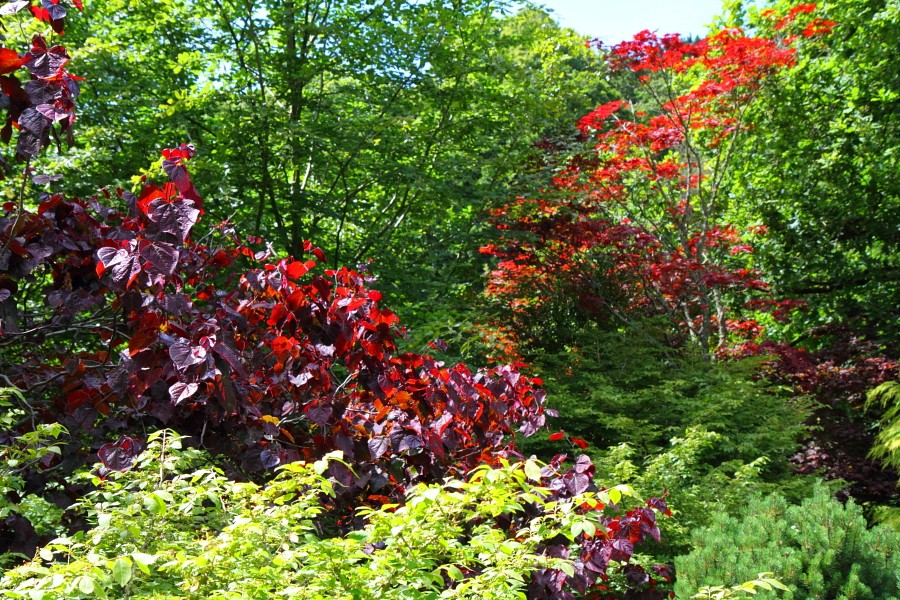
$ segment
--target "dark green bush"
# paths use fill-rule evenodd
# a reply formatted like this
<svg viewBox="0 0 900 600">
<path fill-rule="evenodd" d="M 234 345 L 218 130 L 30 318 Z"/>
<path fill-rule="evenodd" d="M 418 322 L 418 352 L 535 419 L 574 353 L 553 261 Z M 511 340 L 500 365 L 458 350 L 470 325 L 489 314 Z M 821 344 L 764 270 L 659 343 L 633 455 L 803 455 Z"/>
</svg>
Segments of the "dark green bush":
<svg viewBox="0 0 900 600">
<path fill-rule="evenodd" d="M 533 359 L 548 392 L 548 405 L 558 410 L 560 418 L 549 420 L 549 427 L 586 440 L 594 448 L 600 450 L 625 443 L 633 448 L 637 456 L 651 456 L 667 450 L 673 437 L 684 437 L 687 429 L 696 428 L 720 434 L 720 439 L 703 452 L 700 466 L 715 467 L 731 461 L 751 462 L 764 455 L 768 460 L 761 476 L 770 482 L 793 475 L 787 460 L 796 450 L 808 409 L 804 402 L 790 399 L 758 376 L 759 360 L 713 362 L 686 349 L 675 350 L 652 336 L 647 325 L 611 331 L 587 325 L 575 334 L 568 345 L 555 351 L 544 351 Z M 524 451 L 546 458 L 566 448 L 536 435 L 522 444 Z"/>
<path fill-rule="evenodd" d="M 676 559 L 676 595 L 687 599 L 701 586 L 752 579 L 759 572 L 770 571 L 792 590 L 782 596 L 789 599 L 886 600 L 900 598 L 900 534 L 884 526 L 869 529 L 861 509 L 851 500 L 844 506 L 832 498 L 824 487 L 818 487 L 814 495 L 798 506 L 789 504 L 783 497 L 776 495 L 755 499 L 749 503 L 742 519 L 718 515 L 709 527 L 697 530 L 692 536 L 693 551 Z M 775 598 L 774 592 L 760 590 L 758 598 Z"/>
</svg>

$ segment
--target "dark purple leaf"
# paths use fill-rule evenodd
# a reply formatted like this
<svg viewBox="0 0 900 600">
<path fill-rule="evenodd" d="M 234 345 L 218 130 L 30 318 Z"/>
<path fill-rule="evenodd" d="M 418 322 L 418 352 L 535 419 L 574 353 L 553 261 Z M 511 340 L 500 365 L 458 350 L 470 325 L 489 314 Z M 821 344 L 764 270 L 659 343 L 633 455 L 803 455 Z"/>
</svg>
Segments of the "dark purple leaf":
<svg viewBox="0 0 900 600">
<path fill-rule="evenodd" d="M 630 559 L 633 553 L 634 549 L 633 543 L 626 539 L 614 539 L 610 542 L 611 552 L 610 559 L 620 562 L 624 562 Z"/>
<path fill-rule="evenodd" d="M 626 580 L 627 580 L 629 584 L 635 587 L 639 587 L 649 583 L 650 579 L 649 575 L 639 565 L 629 564 L 624 567 Z"/>
<path fill-rule="evenodd" d="M 276 467 L 280 464 L 280 459 L 277 451 L 266 448 L 260 452 L 260 461 L 263 467 L 267 469 L 272 469 Z"/>
<path fill-rule="evenodd" d="M 120 365 L 110 370 L 106 377 L 106 383 L 109 387 L 112 393 L 119 397 L 124 396 L 128 388 L 129 374 L 126 368 Z"/>
<path fill-rule="evenodd" d="M 414 435 L 405 435 L 401 439 L 397 449 L 399 453 L 407 450 L 411 450 L 419 448 L 423 446 L 423 444 L 420 438 Z"/>
<path fill-rule="evenodd" d="M 192 303 L 187 295 L 179 293 L 167 294 L 161 299 L 161 306 L 168 312 L 177 316 L 183 315 L 189 312 L 192 307 Z"/>
<path fill-rule="evenodd" d="M 22 10 L 27 7 L 31 4 L 31 0 L 16 0 L 3 5 L 0 9 L 0 15 L 11 15 L 16 13 Z"/>
<path fill-rule="evenodd" d="M 227 414 L 232 414 L 236 411 L 239 401 L 238 395 L 233 382 L 230 376 L 227 365 L 221 361 L 217 361 L 217 365 L 223 372 L 223 376 L 219 379 L 221 392 L 218 398 L 220 404 L 225 410 Z M 249 412 L 254 410 L 253 405 L 246 405 Z"/>
<path fill-rule="evenodd" d="M 21 129 L 17 144 L 17 154 L 23 157 L 32 158 L 36 156 L 49 140 L 50 121 L 34 108 L 30 107 L 23 111 L 18 120 Z"/>
<path fill-rule="evenodd" d="M 32 41 L 32 49 L 25 55 L 28 59 L 25 65 L 34 77 L 41 79 L 46 79 L 57 74 L 68 61 L 69 57 L 66 53 L 64 48 L 57 46 L 47 49 L 46 42 L 42 36 L 36 34 Z"/>
<path fill-rule="evenodd" d="M 177 405 L 184 400 L 194 395 L 199 387 L 197 383 L 188 383 L 178 382 L 169 387 L 169 392 L 172 402 Z"/>
<path fill-rule="evenodd" d="M 332 407 L 328 405 L 323 405 L 321 406 L 315 406 L 311 407 L 306 411 L 310 421 L 320 426 L 324 426 L 328 421 L 332 414 Z"/>
<path fill-rule="evenodd" d="M 648 499 L 648 504 L 662 513 L 668 515 L 672 515 L 668 508 L 665 500 L 661 498 L 654 498 L 656 497 Z"/>
<path fill-rule="evenodd" d="M 370 451 L 371 459 L 376 460 L 382 456 L 388 449 L 388 440 L 385 436 L 375 437 L 376 438 L 369 439 L 367 443 Z"/>
<path fill-rule="evenodd" d="M 312 374 L 307 371 L 304 371 L 296 375 L 289 375 L 288 378 L 292 385 L 299 387 L 305 384 L 312 378 Z"/>
<path fill-rule="evenodd" d="M 75 112 L 64 104 L 40 104 L 34 108 L 50 122 L 53 123 L 59 122 L 71 116 Z"/>
<path fill-rule="evenodd" d="M 674 568 L 669 565 L 655 565 L 651 567 L 655 573 L 664 579 L 668 582 L 673 581 L 674 577 Z"/>
<path fill-rule="evenodd" d="M 179 253 L 172 244 L 160 243 L 148 245 L 141 249 L 140 253 L 142 258 L 149 263 L 156 269 L 158 273 L 165 275 L 171 275 L 174 271 L 179 259 Z"/>
<path fill-rule="evenodd" d="M 174 183 L 182 194 L 193 186 L 187 172 L 180 160 L 176 161 L 168 159 L 165 159 L 162 164 L 162 168 L 172 182 Z"/>
<path fill-rule="evenodd" d="M 59 93 L 59 88 L 41 79 L 36 79 L 26 82 L 23 86 L 29 100 L 33 105 L 52 104 L 56 101 Z"/>
<path fill-rule="evenodd" d="M 122 436 L 114 443 L 108 443 L 102 446 L 98 452 L 98 455 L 104 467 L 111 470 L 122 471 L 127 471 L 133 466 L 136 459 L 145 448 L 145 442 L 139 438 L 134 438 L 127 436 Z"/>
<path fill-rule="evenodd" d="M 580 455 L 576 460 L 575 464 L 574 469 L 576 473 L 586 473 L 592 470 L 594 466 L 593 465 L 590 459 L 587 455 Z"/>
<path fill-rule="evenodd" d="M 447 342 L 440 338 L 435 340 L 428 343 L 429 347 L 440 352 L 446 352 L 448 346 Z"/>
<path fill-rule="evenodd" d="M 185 342 L 178 342 L 169 347 L 169 355 L 177 369 L 182 370 L 206 360 L 206 350 L 199 346 L 192 346 Z"/>
<path fill-rule="evenodd" d="M 226 361 L 231 368 L 239 375 L 243 377 L 246 373 L 241 357 L 235 350 L 223 343 L 218 343 L 213 347 L 212 351 Z"/>
<path fill-rule="evenodd" d="M 570 493 L 575 495 L 584 493 L 590 485 L 590 478 L 586 475 L 582 473 L 574 473 L 571 477 L 567 476 L 565 479 L 566 484 L 566 488 Z"/>
<path fill-rule="evenodd" d="M 98 250 L 98 257 L 101 262 L 107 271 L 111 280 L 118 286 L 122 288 L 126 288 L 141 270 L 140 264 L 136 257 L 126 250 L 109 247 L 103 247 Z"/>
<path fill-rule="evenodd" d="M 46 174 L 40 174 L 32 177 L 32 181 L 37 185 L 43 185 L 63 179 L 61 174 L 54 174 L 50 175 Z"/>
<path fill-rule="evenodd" d="M 200 211 L 194 207 L 192 202 L 183 200 L 178 202 L 170 203 L 160 203 L 154 202 L 149 215 L 152 221 L 156 222 L 160 233 L 173 236 L 175 241 L 182 244 L 188 237 L 191 229 L 197 221 L 200 215 Z"/>
<path fill-rule="evenodd" d="M 52 20 L 55 21 L 64 19 L 67 13 L 66 8 L 61 4 L 56 4 L 49 0 L 42 0 L 42 4 L 49 14 Z"/>
<path fill-rule="evenodd" d="M 351 487 L 354 481 L 354 476 L 350 469 L 346 465 L 332 460 L 329 464 L 327 472 L 330 478 L 333 478 L 335 482 L 336 482 L 347 488 Z"/>
</svg>

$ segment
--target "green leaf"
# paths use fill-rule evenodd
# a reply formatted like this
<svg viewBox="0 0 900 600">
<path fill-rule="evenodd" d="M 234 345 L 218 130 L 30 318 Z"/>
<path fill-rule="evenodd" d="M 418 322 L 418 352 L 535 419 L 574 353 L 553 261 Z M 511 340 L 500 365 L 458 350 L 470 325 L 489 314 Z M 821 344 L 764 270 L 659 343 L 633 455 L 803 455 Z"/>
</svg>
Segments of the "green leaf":
<svg viewBox="0 0 900 600">
<path fill-rule="evenodd" d="M 573 539 L 578 537 L 584 530 L 583 526 L 583 522 L 577 521 L 572 524 L 571 529 L 571 534 Z"/>
<path fill-rule="evenodd" d="M 524 464 L 524 471 L 526 475 L 530 480 L 535 481 L 541 481 L 541 467 L 533 460 L 527 460 Z"/>
<path fill-rule="evenodd" d="M 140 552 L 132 552 L 131 557 L 135 562 L 135 563 L 141 571 L 148 575 L 150 574 L 149 566 L 153 564 L 157 560 L 157 556 Z"/>
<path fill-rule="evenodd" d="M 76 586 L 82 593 L 87 594 L 92 594 L 95 589 L 95 583 L 93 578 L 89 576 L 84 575 L 76 578 Z"/>
<path fill-rule="evenodd" d="M 157 492 L 153 492 L 144 498 L 143 502 L 145 507 L 151 514 L 158 515 L 164 514 L 166 510 L 166 503 Z"/>
<path fill-rule="evenodd" d="M 444 567 L 448 575 L 452 580 L 457 581 L 463 579 L 464 575 L 459 568 L 452 564 L 449 564 Z"/>
<path fill-rule="evenodd" d="M 132 561 L 127 557 L 119 557 L 115 562 L 112 571 L 113 578 L 120 586 L 124 587 L 132 578 Z"/>
<path fill-rule="evenodd" d="M 591 537 L 595 535 L 597 530 L 596 526 L 593 522 L 589 521 L 584 521 L 582 524 L 583 530 L 586 536 Z"/>
<path fill-rule="evenodd" d="M 616 488 L 612 488 L 608 490 L 608 493 L 610 500 L 613 504 L 617 504 L 620 502 L 622 495 L 621 491 Z"/>
</svg>

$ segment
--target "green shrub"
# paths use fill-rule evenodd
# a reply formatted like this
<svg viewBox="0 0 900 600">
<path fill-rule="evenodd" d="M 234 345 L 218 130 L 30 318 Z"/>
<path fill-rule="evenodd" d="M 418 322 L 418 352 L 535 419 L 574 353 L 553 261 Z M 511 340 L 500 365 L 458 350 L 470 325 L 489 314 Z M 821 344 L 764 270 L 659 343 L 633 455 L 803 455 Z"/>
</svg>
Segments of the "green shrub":
<svg viewBox="0 0 900 600">
<path fill-rule="evenodd" d="M 718 442 L 705 450 L 701 462 L 711 468 L 736 459 L 748 463 L 764 455 L 768 461 L 761 475 L 769 481 L 793 475 L 787 459 L 796 451 L 809 407 L 802 401 L 790 400 L 776 388 L 758 378 L 759 359 L 711 362 L 704 357 L 687 351 L 676 351 L 647 335 L 646 329 L 635 327 L 612 332 L 586 326 L 569 345 L 557 352 L 545 352 L 535 358 L 535 364 L 548 392 L 548 406 L 558 410 L 560 417 L 550 421 L 550 427 L 584 439 L 598 450 L 627 443 L 641 456 L 649 456 L 667 450 L 672 437 L 682 437 L 689 428 L 698 428 L 722 435 Z M 544 459 L 566 449 L 542 436 L 522 441 L 521 449 Z"/>
<path fill-rule="evenodd" d="M 690 550 L 689 531 L 707 524 L 715 513 L 735 514 L 746 502 L 748 495 L 781 492 L 792 498 L 809 496 L 811 479 L 796 476 L 789 462 L 805 430 L 803 423 L 809 408 L 805 400 L 791 399 L 758 376 L 759 360 L 711 362 L 703 356 L 673 349 L 654 337 L 651 323 L 615 331 L 586 326 L 571 337 L 565 349 L 545 352 L 534 359 L 548 391 L 547 405 L 559 411 L 559 418 L 549 420 L 550 431 L 562 429 L 567 435 L 587 441 L 601 480 L 629 484 L 642 495 L 655 496 L 667 491 L 667 501 L 677 518 L 662 521 L 663 544 L 649 547 L 657 558 L 667 561 Z M 565 441 L 552 441 L 546 433 L 522 441 L 518 448 L 546 460 L 555 453 L 569 451 Z"/>
<path fill-rule="evenodd" d="M 57 462 L 67 438 L 67 430 L 59 423 L 37 424 L 33 430 L 22 434 L 15 433 L 15 424 L 28 417 L 19 406 L 27 403 L 17 388 L 0 388 L 0 535 L 6 535 L 19 519 L 23 517 L 39 536 L 53 536 L 63 532 L 61 521 L 63 510 L 40 495 L 27 488 L 26 481 L 29 473 L 37 471 L 45 473 L 49 471 L 48 465 Z M 16 552 L 4 552 L 11 547 L 4 538 L 0 544 L 0 565 L 12 564 L 25 558 Z"/>
<path fill-rule="evenodd" d="M 775 494 L 749 502 L 742 519 L 719 514 L 709 527 L 698 530 L 692 535 L 693 551 L 676 559 L 676 595 L 681 598 L 691 597 L 698 588 L 726 581 L 740 581 L 752 578 L 760 571 L 770 571 L 792 590 L 783 597 L 798 600 L 810 599 L 885 600 L 900 598 L 900 535 L 886 527 L 868 528 L 861 509 L 851 500 L 845 506 L 832 499 L 824 487 L 819 487 L 813 496 L 798 506 L 789 504 L 783 497 Z M 761 589 L 758 598 L 774 598 L 773 593 Z"/>
<path fill-rule="evenodd" d="M 540 547 L 550 540 L 573 539 L 603 532 L 602 512 L 581 510 L 584 504 L 620 502 L 628 487 L 578 495 L 567 500 L 551 501 L 538 483 L 542 469 L 535 460 L 496 468 L 478 467 L 463 481 L 450 479 L 442 484 L 420 484 L 407 490 L 404 504 L 358 509 L 357 516 L 364 526 L 343 535 L 323 530 L 322 521 L 336 490 L 324 474 L 331 461 L 342 461 L 338 451 L 313 464 L 290 463 L 267 486 L 229 481 L 203 451 L 181 447 L 178 436 L 164 433 L 150 435 L 148 448 L 129 472 L 110 472 L 79 504 L 90 524 L 90 530 L 51 541 L 32 561 L 7 571 L 0 580 L 0 597 L 49 600 L 87 598 L 242 600 L 286 597 L 312 600 L 333 599 L 400 599 L 477 598 L 501 600 L 522 598 L 532 570 L 551 567 L 572 576 L 573 561 L 544 555 Z M 611 586 L 623 576 L 610 567 Z"/>
<path fill-rule="evenodd" d="M 767 461 L 762 457 L 752 462 L 732 461 L 713 467 L 703 462 L 706 455 L 723 437 L 715 433 L 690 427 L 682 437 L 672 438 L 670 447 L 662 452 L 639 458 L 634 448 L 627 443 L 611 448 L 597 461 L 597 480 L 604 482 L 627 483 L 641 495 L 667 493 L 666 500 L 674 518 L 661 520 L 659 524 L 662 535 L 662 543 L 650 545 L 647 550 L 661 561 L 670 562 L 674 556 L 688 552 L 690 548 L 690 532 L 699 527 L 708 524 L 713 515 L 720 513 L 733 514 L 746 504 L 748 495 L 774 491 L 772 484 L 767 484 L 760 479 L 760 472 Z M 801 477 L 795 481 L 798 485 L 804 483 Z"/>
<path fill-rule="evenodd" d="M 775 589 L 789 591 L 789 589 L 780 582 L 772 577 L 772 573 L 765 572 L 759 574 L 757 579 L 740 583 L 729 587 L 723 586 L 709 586 L 701 588 L 692 598 L 699 600 L 730 600 L 748 595 L 755 595 L 759 589 L 775 591 Z"/>
</svg>

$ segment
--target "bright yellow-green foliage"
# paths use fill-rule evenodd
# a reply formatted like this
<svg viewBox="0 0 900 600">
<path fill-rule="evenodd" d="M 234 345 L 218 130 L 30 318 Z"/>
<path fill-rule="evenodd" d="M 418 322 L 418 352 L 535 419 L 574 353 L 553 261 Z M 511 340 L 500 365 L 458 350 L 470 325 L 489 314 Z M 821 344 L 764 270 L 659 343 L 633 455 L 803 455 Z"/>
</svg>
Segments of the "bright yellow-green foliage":
<svg viewBox="0 0 900 600">
<path fill-rule="evenodd" d="M 880 385 L 869 393 L 867 405 L 878 403 L 886 409 L 881 419 L 881 429 L 876 438 L 876 442 L 870 453 L 870 457 L 882 460 L 885 465 L 896 468 L 900 467 L 900 382 L 892 381 Z"/>
<path fill-rule="evenodd" d="M 755 595 L 758 589 L 773 591 L 776 589 L 788 591 L 790 590 L 775 578 L 771 572 L 758 573 L 757 579 L 744 582 L 740 584 L 729 587 L 721 586 L 710 586 L 701 588 L 692 598 L 702 600 L 728 600 L 739 597 L 743 594 Z"/>
<path fill-rule="evenodd" d="M 625 487 L 556 503 L 546 501 L 539 485 L 540 465 L 532 460 L 496 469 L 479 467 L 465 481 L 449 480 L 440 485 L 420 485 L 408 491 L 404 506 L 390 505 L 358 511 L 365 527 L 339 536 L 323 507 L 336 491 L 323 475 L 330 460 L 341 460 L 339 452 L 313 464 L 296 463 L 282 467 L 280 474 L 267 486 L 229 481 L 200 450 L 182 448 L 178 437 L 166 432 L 155 435 L 133 471 L 111 474 L 80 503 L 92 524 L 90 531 L 55 540 L 40 551 L 33 561 L 7 572 L 0 583 L 0 594 L 7 598 L 49 599 L 62 598 L 162 598 L 233 599 L 289 597 L 307 599 L 380 598 L 521 598 L 531 570 L 548 566 L 572 573 L 570 562 L 538 555 L 535 550 L 546 539 L 600 530 L 597 514 L 583 515 L 575 511 L 582 501 L 620 499 Z M 540 518 L 516 520 L 530 503 L 542 510 Z M 504 529 L 495 526 L 497 516 L 508 515 L 513 525 Z"/>
<path fill-rule="evenodd" d="M 868 395 L 867 407 L 876 403 L 885 409 L 880 422 L 881 428 L 875 440 L 875 444 L 869 454 L 870 458 L 881 460 L 886 467 L 900 468 L 900 381 L 886 382 L 872 390 Z M 900 531 L 900 508 L 884 506 L 875 509 L 875 517 L 877 521 L 891 526 Z"/>
</svg>

